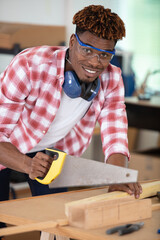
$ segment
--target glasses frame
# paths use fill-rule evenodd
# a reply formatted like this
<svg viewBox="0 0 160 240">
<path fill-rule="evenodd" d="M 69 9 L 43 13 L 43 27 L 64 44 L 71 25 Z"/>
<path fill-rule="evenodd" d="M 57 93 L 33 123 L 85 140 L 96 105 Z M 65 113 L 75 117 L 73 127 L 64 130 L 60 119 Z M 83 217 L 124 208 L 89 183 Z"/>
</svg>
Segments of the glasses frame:
<svg viewBox="0 0 160 240">
<path fill-rule="evenodd" d="M 81 46 L 91 48 L 101 52 L 111 53 L 109 54 L 115 55 L 115 49 L 112 50 L 114 51 L 105 50 L 94 47 L 83 43 L 79 38 L 77 34 L 75 33 L 76 38 L 78 42 Z"/>
</svg>

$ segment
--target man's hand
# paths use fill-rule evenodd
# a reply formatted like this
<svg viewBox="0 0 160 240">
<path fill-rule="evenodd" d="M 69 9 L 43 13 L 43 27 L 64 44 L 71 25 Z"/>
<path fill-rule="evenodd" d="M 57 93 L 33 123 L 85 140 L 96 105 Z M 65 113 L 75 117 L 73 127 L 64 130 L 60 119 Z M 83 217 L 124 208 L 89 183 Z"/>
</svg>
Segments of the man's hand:
<svg viewBox="0 0 160 240">
<path fill-rule="evenodd" d="M 48 155 L 41 152 L 39 152 L 32 158 L 28 157 L 27 155 L 20 152 L 13 144 L 6 142 L 0 142 L 0 163 L 7 167 L 15 170 L 21 172 L 28 174 L 31 179 L 35 179 L 37 177 L 45 177 L 54 159 L 55 160 L 57 158 L 56 155 L 53 157 L 48 156 Z"/>
<path fill-rule="evenodd" d="M 43 152 L 38 152 L 32 159 L 30 167 L 29 176 L 31 179 L 35 179 L 37 177 L 45 177 L 54 159 L 54 158 L 51 157 L 46 154 L 42 153 Z"/>
<path fill-rule="evenodd" d="M 142 193 L 142 189 L 141 185 L 137 182 L 138 183 L 123 184 L 119 184 L 111 185 L 108 190 L 108 192 L 118 191 L 122 191 L 126 192 L 130 195 L 134 195 L 136 197 L 134 198 L 139 198 L 141 193 Z"/>
<path fill-rule="evenodd" d="M 131 195 L 133 195 L 136 197 L 134 198 L 139 198 L 141 193 L 142 193 L 142 188 L 140 184 L 140 183 L 136 182 L 138 183 L 119 184 L 111 185 L 108 190 L 109 192 L 116 191 L 122 191 L 126 192 Z M 108 159 L 107 163 L 112 164 L 117 166 L 126 167 L 128 166 L 128 161 L 127 157 L 121 154 L 116 153 L 116 154 L 111 155 Z"/>
</svg>

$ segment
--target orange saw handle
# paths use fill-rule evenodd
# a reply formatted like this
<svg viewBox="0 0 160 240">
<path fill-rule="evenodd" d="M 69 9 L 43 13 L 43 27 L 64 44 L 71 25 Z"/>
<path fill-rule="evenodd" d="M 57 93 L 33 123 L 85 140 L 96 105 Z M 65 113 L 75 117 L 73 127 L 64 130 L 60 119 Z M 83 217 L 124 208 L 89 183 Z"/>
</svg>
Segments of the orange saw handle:
<svg viewBox="0 0 160 240">
<path fill-rule="evenodd" d="M 57 150 L 53 149 L 49 149 L 47 148 L 45 149 L 54 153 L 58 153 L 58 159 L 57 159 L 53 161 L 49 170 L 47 174 L 43 179 L 35 178 L 39 183 L 46 185 L 50 184 L 57 176 L 61 173 L 63 165 L 64 165 L 65 159 L 67 154 L 64 152 Z"/>
</svg>

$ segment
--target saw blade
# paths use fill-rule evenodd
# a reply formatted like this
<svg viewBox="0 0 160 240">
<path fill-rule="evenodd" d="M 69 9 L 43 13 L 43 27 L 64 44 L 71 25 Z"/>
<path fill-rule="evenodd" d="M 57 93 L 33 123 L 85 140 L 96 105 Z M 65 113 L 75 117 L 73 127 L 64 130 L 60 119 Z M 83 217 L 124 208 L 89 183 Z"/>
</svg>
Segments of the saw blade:
<svg viewBox="0 0 160 240">
<path fill-rule="evenodd" d="M 50 188 L 70 187 L 89 186 L 98 186 L 115 184 L 137 182 L 138 172 L 138 171 L 126 168 L 113 165 L 100 162 L 93 160 L 76 157 L 71 156 L 67 154 L 66 159 L 63 168 L 60 175 L 52 182 L 50 184 Z"/>
</svg>

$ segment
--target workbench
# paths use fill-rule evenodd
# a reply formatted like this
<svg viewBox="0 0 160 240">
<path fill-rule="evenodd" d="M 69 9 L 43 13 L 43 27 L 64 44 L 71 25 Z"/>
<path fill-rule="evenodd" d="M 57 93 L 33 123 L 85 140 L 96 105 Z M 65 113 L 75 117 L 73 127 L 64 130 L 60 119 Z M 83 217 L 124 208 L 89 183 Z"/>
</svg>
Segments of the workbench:
<svg viewBox="0 0 160 240">
<path fill-rule="evenodd" d="M 55 221 L 58 219 L 62 219 L 66 218 L 64 211 L 64 207 L 65 203 L 69 202 L 106 193 L 107 191 L 107 186 L 102 188 L 89 189 L 72 191 L 65 193 L 54 194 L 36 197 L 27 198 L 23 199 L 0 202 L 0 221 L 5 222 L 12 225 L 19 225 L 40 222 L 48 221 L 52 220 Z M 144 227 L 138 231 L 132 233 L 128 235 L 120 236 L 117 234 L 107 235 L 106 231 L 109 227 L 97 228 L 99 229 L 85 230 L 85 229 L 68 226 L 61 226 L 53 228 L 47 229 L 47 233 L 44 232 L 42 233 L 44 240 L 51 239 L 48 235 L 43 236 L 48 233 L 58 235 L 62 237 L 56 239 L 67 239 L 69 238 L 83 240 L 115 240 L 119 239 L 142 240 L 156 240 L 160 239 L 160 235 L 156 233 L 160 225 L 160 210 L 152 211 L 152 218 L 144 220 Z"/>
<path fill-rule="evenodd" d="M 127 112 L 128 122 L 129 127 L 135 127 L 140 129 L 144 129 L 151 130 L 160 131 L 160 126 L 159 122 L 160 116 L 160 96 L 152 96 L 150 100 L 139 100 L 138 97 L 134 96 L 132 97 L 126 97 L 125 100 L 126 108 Z"/>
</svg>

